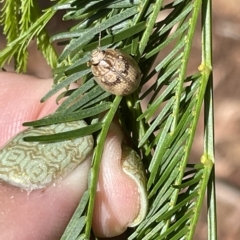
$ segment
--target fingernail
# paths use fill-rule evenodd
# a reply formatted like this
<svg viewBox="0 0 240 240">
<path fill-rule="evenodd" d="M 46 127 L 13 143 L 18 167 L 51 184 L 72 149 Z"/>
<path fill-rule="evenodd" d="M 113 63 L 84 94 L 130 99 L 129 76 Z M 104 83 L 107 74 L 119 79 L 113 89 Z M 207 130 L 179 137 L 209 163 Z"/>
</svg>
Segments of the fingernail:
<svg viewBox="0 0 240 240">
<path fill-rule="evenodd" d="M 134 227 L 140 224 L 146 216 L 148 208 L 148 207 L 147 186 L 146 188 L 147 181 L 145 175 L 145 171 L 141 160 L 137 153 L 132 149 L 129 147 L 123 144 L 122 149 L 122 162 L 123 160 L 122 167 L 124 172 L 134 180 L 137 185 L 139 196 L 140 203 L 138 216 L 134 219 L 134 221 L 129 224 L 128 223 L 128 227 Z"/>
</svg>

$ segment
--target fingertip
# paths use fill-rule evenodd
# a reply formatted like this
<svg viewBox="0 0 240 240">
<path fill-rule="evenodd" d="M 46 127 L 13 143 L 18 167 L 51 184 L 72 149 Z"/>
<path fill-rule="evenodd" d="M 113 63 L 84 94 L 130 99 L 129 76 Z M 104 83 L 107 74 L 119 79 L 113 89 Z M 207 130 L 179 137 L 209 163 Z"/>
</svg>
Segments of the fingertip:
<svg viewBox="0 0 240 240">
<path fill-rule="evenodd" d="M 53 98 L 49 100 L 49 102 L 40 105 L 40 100 L 47 90 L 51 88 L 52 83 L 52 79 L 41 79 L 31 76 L 21 74 L 11 73 L 5 73 L 1 72 L 0 75 L 0 87 L 2 90 L 0 96 L 0 108 L 2 112 L 0 120 L 0 130 L 1 134 L 0 139 L 0 146 L 2 145 L 9 139 L 19 132 L 26 128 L 22 126 L 23 122 L 35 120 L 44 114 L 54 112 L 57 106 Z M 47 110 L 46 112 L 45 107 Z"/>
<path fill-rule="evenodd" d="M 91 160 L 89 157 L 88 160 L 83 161 L 72 173 L 62 180 L 46 188 L 29 192 L 0 182 L 0 239 L 16 239 L 20 240 L 31 239 L 60 239 L 61 236 L 66 226 L 77 206 L 83 193 L 87 186 L 87 177 L 91 164 Z M 0 86 L 2 90 L 0 96 L 0 106 L 2 113 L 0 120 L 0 146 L 2 145 L 19 132 L 24 129 L 21 124 L 26 121 L 31 121 L 45 116 L 55 111 L 58 106 L 55 101 L 55 95 L 46 102 L 41 104 L 40 100 L 47 91 L 51 89 L 52 79 L 39 79 L 31 76 L 12 73 L 0 73 Z"/>
<path fill-rule="evenodd" d="M 0 185 L 0 210 L 1 214 L 0 221 L 0 239 L 16 239 L 20 240 L 31 239 L 55 240 L 60 239 L 85 190 L 87 186 L 87 177 L 91 163 L 91 159 L 90 157 L 83 162 L 70 174 L 65 178 L 57 182 L 46 188 L 41 189 L 28 192 L 19 188 L 2 183 Z"/>
<path fill-rule="evenodd" d="M 23 122 L 27 122 L 42 118 L 43 117 L 54 112 L 59 106 L 56 102 L 56 94 L 49 98 L 46 102 L 42 103 L 40 101 L 45 94 L 52 88 L 53 79 L 42 79 L 27 75 L 21 74 L 1 72 L 0 75 L 0 87 L 1 91 L 0 98 L 0 108 L 2 112 L 0 120 L 0 147 L 17 133 L 25 129 L 22 125 Z M 72 86 L 77 86 L 73 84 Z"/>
<path fill-rule="evenodd" d="M 121 144 L 122 146 L 123 135 L 119 127 L 115 124 L 113 124 L 106 139 L 101 164 L 101 168 L 99 176 L 98 187 L 96 195 L 94 214 L 93 227 L 95 235 L 99 237 L 113 237 L 122 234 L 128 227 L 129 223 L 133 222 L 139 213 L 140 203 L 138 188 L 134 181 L 129 176 L 125 174 L 122 168 L 122 164 L 121 160 L 122 154 Z"/>
</svg>

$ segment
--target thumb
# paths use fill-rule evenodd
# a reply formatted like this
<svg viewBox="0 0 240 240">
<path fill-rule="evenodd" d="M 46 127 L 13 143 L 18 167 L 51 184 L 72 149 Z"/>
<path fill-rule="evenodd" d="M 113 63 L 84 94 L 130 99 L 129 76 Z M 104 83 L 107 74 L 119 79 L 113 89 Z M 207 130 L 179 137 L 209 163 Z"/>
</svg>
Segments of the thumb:
<svg viewBox="0 0 240 240">
<path fill-rule="evenodd" d="M 87 177 L 90 166 L 90 158 L 79 165 L 79 167 L 58 184 L 41 190 L 33 191 L 29 193 L 18 188 L 8 185 L 3 182 L 0 183 L 0 239 L 16 239 L 20 240 L 33 239 L 60 239 L 62 234 L 82 195 L 87 186 Z M 29 76 L 17 74 L 5 73 L 0 73 L 0 87 L 2 90 L 0 96 L 0 108 L 2 112 L 0 120 L 0 144 L 3 145 L 8 139 L 12 137 L 23 129 L 22 124 L 25 121 L 35 120 L 55 111 L 57 107 L 54 97 L 45 103 L 41 104 L 39 102 L 42 96 L 46 93 L 47 89 L 51 89 L 52 79 L 47 80 L 39 79 Z"/>
<path fill-rule="evenodd" d="M 18 188 L 5 184 L 4 182 L 0 183 L 0 210 L 2 214 L 0 216 L 0 240 L 11 239 L 17 240 L 35 239 L 50 240 L 59 239 L 78 204 L 87 186 L 88 173 L 91 165 L 91 159 L 89 158 L 83 162 L 70 174 L 61 181 L 45 189 L 33 191 L 29 193 Z M 133 180 L 123 173 L 121 162 L 121 147 L 123 135 L 119 127 L 113 124 L 108 134 L 105 144 L 101 168 L 99 178 L 98 190 L 95 204 L 93 224 L 94 231 L 96 235 L 104 237 L 115 236 L 121 234 L 134 219 L 138 216 L 140 207 L 139 192 L 136 185 Z M 40 99 L 46 93 L 46 89 L 51 89 L 52 80 L 43 80 L 28 76 L 15 74 L 4 73 L 0 73 L 0 86 L 2 90 L 0 97 L 0 107 L 3 113 L 0 119 L 0 145 L 2 145 L 10 138 L 23 129 L 22 124 L 23 122 L 37 119 L 55 111 L 57 107 L 54 97 L 50 99 L 45 103 L 39 104 Z"/>
</svg>

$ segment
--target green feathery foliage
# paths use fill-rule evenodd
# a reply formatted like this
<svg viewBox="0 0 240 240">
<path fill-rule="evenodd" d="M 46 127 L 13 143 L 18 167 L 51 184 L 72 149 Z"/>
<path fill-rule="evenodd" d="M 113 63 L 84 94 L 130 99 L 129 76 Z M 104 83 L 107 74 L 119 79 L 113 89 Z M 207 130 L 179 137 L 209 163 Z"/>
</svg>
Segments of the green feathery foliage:
<svg viewBox="0 0 240 240">
<path fill-rule="evenodd" d="M 216 239 L 216 223 L 214 173 L 214 145 L 213 126 L 211 35 L 211 0 L 178 0 L 166 2 L 162 0 L 112 0 L 106 1 L 62 0 L 41 14 L 35 1 L 20 0 L 16 1 L 5 0 L 1 21 L 9 44 L 0 53 L 1 66 L 14 57 L 17 72 L 26 70 L 27 47 L 31 39 L 36 38 L 40 49 L 53 69 L 54 87 L 42 98 L 43 102 L 61 89 L 66 88 L 65 92 L 59 95 L 58 99 L 69 96 L 55 113 L 41 120 L 23 124 L 27 126 L 38 126 L 83 119 L 88 122 L 89 126 L 64 134 L 36 137 L 28 137 L 27 141 L 51 141 L 78 137 L 93 133 L 96 139 L 88 187 L 62 238 L 71 240 L 82 239 L 90 239 L 95 193 L 104 142 L 110 125 L 116 113 L 122 126 L 129 136 L 135 149 L 141 156 L 147 171 L 148 183 L 149 211 L 145 220 L 136 228 L 128 239 L 154 240 L 163 239 L 193 239 L 195 230 L 206 191 L 208 189 L 209 239 Z M 90 58 L 90 52 L 97 47 L 100 32 L 101 34 L 101 48 L 119 48 L 134 56 L 142 71 L 143 75 L 139 89 L 127 97 L 115 97 L 101 89 L 95 82 L 87 63 Z M 65 10 L 64 20 L 70 20 L 76 23 L 70 30 L 52 37 L 51 41 L 59 41 L 67 45 L 56 62 L 56 55 L 49 41 L 45 26 L 58 10 Z M 202 13 L 202 59 L 199 59 L 199 67 L 193 75 L 186 75 L 197 21 Z M 189 156 L 203 103 L 204 101 L 204 144 L 201 158 L 197 164 L 188 164 Z M 79 88 L 69 90 L 68 85 L 82 78 L 82 84 Z M 160 52 L 165 55 L 161 60 L 157 58 Z M 98 116 L 105 112 L 104 119 Z M 142 102 L 147 103 L 147 108 L 143 107 Z"/>
</svg>

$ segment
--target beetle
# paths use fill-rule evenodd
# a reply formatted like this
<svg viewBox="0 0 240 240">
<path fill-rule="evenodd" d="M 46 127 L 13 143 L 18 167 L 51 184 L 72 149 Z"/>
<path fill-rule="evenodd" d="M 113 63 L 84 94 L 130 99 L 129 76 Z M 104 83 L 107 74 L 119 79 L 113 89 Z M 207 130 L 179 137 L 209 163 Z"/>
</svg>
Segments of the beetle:
<svg viewBox="0 0 240 240">
<path fill-rule="evenodd" d="M 140 83 L 141 77 L 141 71 L 138 65 L 134 59 L 129 55 L 121 50 L 108 48 L 109 49 L 101 50 L 99 47 L 91 52 L 91 60 L 86 65 L 91 66 L 91 70 L 97 83 L 106 91 L 111 93 L 115 95 L 125 96 L 130 94 L 135 91 L 138 87 Z"/>
</svg>

